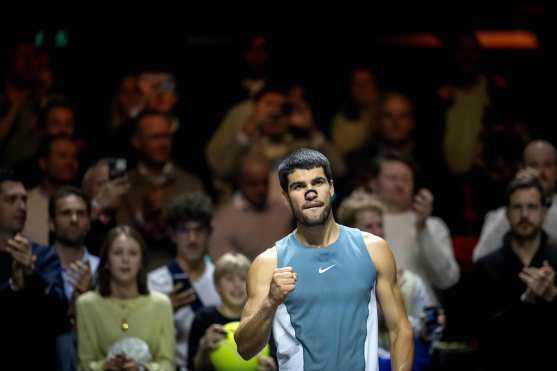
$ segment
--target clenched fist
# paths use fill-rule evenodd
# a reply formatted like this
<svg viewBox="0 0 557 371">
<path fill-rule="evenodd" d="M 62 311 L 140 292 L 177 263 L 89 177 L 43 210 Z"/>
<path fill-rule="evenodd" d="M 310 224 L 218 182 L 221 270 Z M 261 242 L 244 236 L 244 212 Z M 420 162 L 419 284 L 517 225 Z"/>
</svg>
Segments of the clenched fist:
<svg viewBox="0 0 557 371">
<path fill-rule="evenodd" d="M 297 274 L 293 271 L 292 267 L 285 267 L 281 268 L 274 268 L 272 280 L 270 285 L 269 296 L 270 300 L 277 306 L 282 303 L 288 294 L 295 289 L 297 277 Z"/>
</svg>

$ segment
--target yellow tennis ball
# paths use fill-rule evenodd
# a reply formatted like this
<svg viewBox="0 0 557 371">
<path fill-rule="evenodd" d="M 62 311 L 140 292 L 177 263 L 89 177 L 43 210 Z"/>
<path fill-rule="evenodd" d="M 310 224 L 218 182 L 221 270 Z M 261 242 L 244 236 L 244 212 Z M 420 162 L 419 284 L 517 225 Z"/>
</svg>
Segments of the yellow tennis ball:
<svg viewBox="0 0 557 371">
<path fill-rule="evenodd" d="M 224 329 L 227 333 L 225 338 L 223 338 L 215 350 L 210 353 L 210 359 L 213 366 L 216 371 L 255 371 L 257 368 L 257 358 L 260 356 L 269 356 L 269 347 L 267 345 L 254 357 L 246 361 L 238 354 L 236 344 L 234 338 L 234 331 L 239 327 L 239 322 L 236 321 L 225 324 Z"/>
</svg>

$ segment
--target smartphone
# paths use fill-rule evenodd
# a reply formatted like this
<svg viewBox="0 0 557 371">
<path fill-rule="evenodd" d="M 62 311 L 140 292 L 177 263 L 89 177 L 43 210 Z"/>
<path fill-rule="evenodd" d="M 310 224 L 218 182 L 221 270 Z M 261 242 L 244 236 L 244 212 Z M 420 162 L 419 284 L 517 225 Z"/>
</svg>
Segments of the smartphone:
<svg viewBox="0 0 557 371">
<path fill-rule="evenodd" d="M 424 309 L 425 319 L 426 333 L 426 337 L 430 340 L 439 336 L 442 329 L 441 325 L 439 324 L 438 319 L 440 312 L 440 307 L 436 306 L 431 306 Z"/>
<path fill-rule="evenodd" d="M 109 173 L 109 177 L 111 180 L 125 175 L 127 170 L 127 163 L 126 159 L 122 158 L 113 158 L 108 160 Z"/>
<path fill-rule="evenodd" d="M 188 290 L 192 288 L 192 285 L 190 280 L 186 273 L 173 273 L 172 276 L 174 284 L 174 286 L 178 285 L 179 283 L 183 284 L 179 292 L 182 292 Z M 196 296 L 195 301 L 189 304 L 194 311 L 195 312 L 199 309 L 203 307 L 203 305 L 199 298 L 199 296 L 196 292 Z"/>
</svg>

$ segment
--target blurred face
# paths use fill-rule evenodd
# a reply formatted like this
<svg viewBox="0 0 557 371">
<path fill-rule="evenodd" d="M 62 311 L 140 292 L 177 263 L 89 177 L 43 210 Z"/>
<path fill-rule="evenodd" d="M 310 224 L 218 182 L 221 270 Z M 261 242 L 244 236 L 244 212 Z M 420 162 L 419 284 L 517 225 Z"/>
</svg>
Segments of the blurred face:
<svg viewBox="0 0 557 371">
<path fill-rule="evenodd" d="M 380 126 L 383 139 L 389 143 L 399 143 L 408 140 L 414 125 L 411 106 L 408 100 L 400 96 L 393 96 L 385 100 L 383 104 L 381 120 Z"/>
<path fill-rule="evenodd" d="M 126 235 L 121 235 L 114 240 L 110 247 L 108 254 L 108 269 L 110 273 L 111 280 L 121 285 L 128 285 L 137 283 L 137 278 L 142 265 L 142 254 L 140 245 L 136 240 Z"/>
<path fill-rule="evenodd" d="M 189 262 L 196 263 L 202 260 L 207 251 L 210 232 L 207 226 L 205 226 L 198 222 L 190 222 L 192 221 L 183 223 L 174 231 L 173 238 L 174 242 L 176 243 L 178 256 Z"/>
<path fill-rule="evenodd" d="M 354 218 L 354 227 L 366 232 L 371 233 L 384 239 L 383 220 L 381 214 L 375 210 L 371 209 L 361 209 L 355 213 Z"/>
<path fill-rule="evenodd" d="M 56 208 L 54 218 L 52 221 L 52 225 L 56 240 L 64 245 L 78 248 L 82 246 L 90 228 L 90 221 L 87 206 L 84 200 L 74 195 L 70 195 L 56 200 Z"/>
<path fill-rule="evenodd" d="M 266 62 L 269 57 L 268 53 L 266 49 L 266 41 L 264 37 L 258 36 L 253 39 L 248 50 L 245 51 L 244 57 L 247 62 L 255 68 L 258 69 L 262 67 Z"/>
<path fill-rule="evenodd" d="M 381 166 L 381 170 L 377 178 L 372 180 L 372 189 L 387 206 L 403 210 L 411 208 L 413 188 L 413 174 L 411 169 L 404 163 L 397 161 L 384 161 Z"/>
<path fill-rule="evenodd" d="M 351 85 L 351 94 L 353 98 L 357 104 L 363 107 L 367 107 L 373 105 L 377 100 L 378 96 L 378 92 L 374 76 L 372 75 L 370 71 L 363 69 L 357 69 L 353 71 Z"/>
<path fill-rule="evenodd" d="M 10 181 L 5 181 L 0 184 L 0 233 L 12 236 L 21 231 L 25 225 L 26 217 L 26 213 L 27 193 L 22 183 Z"/>
<path fill-rule="evenodd" d="M 270 137 L 279 137 L 286 133 L 288 129 L 290 119 L 288 115 L 283 114 L 283 109 L 286 99 L 284 95 L 276 92 L 267 92 L 262 96 L 257 104 L 261 106 L 261 109 L 267 112 L 268 119 L 264 122 L 261 128 L 264 134 Z"/>
<path fill-rule="evenodd" d="M 149 163 L 155 165 L 162 166 L 169 160 L 171 151 L 173 132 L 173 124 L 163 116 L 155 115 L 148 115 L 141 120 L 140 124 L 140 128 L 134 139 L 134 144 L 142 155 L 144 160 Z"/>
<path fill-rule="evenodd" d="M 269 178 L 270 170 L 268 165 L 251 161 L 249 161 L 244 165 L 239 184 L 241 192 L 252 205 L 257 209 L 261 209 L 265 207 L 267 201 L 269 189 Z"/>
<path fill-rule="evenodd" d="M 163 90 L 154 93 L 149 98 L 148 104 L 148 108 L 155 111 L 168 113 L 172 111 L 177 101 L 177 96 L 174 90 Z"/>
<path fill-rule="evenodd" d="M 32 43 L 28 42 L 22 42 L 17 44 L 15 48 L 12 62 L 13 64 L 12 68 L 15 75 L 14 77 L 20 82 L 29 83 L 35 78 L 37 70 L 36 55 L 36 48 Z"/>
<path fill-rule="evenodd" d="M 510 224 L 513 237 L 519 239 L 531 239 L 536 237 L 541 230 L 544 220 L 546 210 L 541 203 L 541 196 L 538 189 L 534 188 L 518 189 L 511 195 L 509 204 L 507 208 L 507 216 Z"/>
<path fill-rule="evenodd" d="M 117 101 L 120 112 L 129 116 L 135 111 L 140 104 L 141 96 L 137 80 L 133 75 L 122 80 L 121 84 L 120 84 L 117 96 Z"/>
<path fill-rule="evenodd" d="M 231 272 L 222 276 L 217 284 L 218 291 L 220 295 L 224 305 L 236 309 L 242 309 L 247 300 L 246 281 L 247 271 L 241 271 L 239 272 Z"/>
<path fill-rule="evenodd" d="M 298 100 L 294 99 L 291 99 L 292 111 L 289 116 L 290 120 L 289 124 L 293 127 L 304 128 L 308 128 L 313 126 L 313 115 L 309 106 L 306 101 L 302 99 Z"/>
<path fill-rule="evenodd" d="M 108 165 L 103 165 L 96 167 L 92 176 L 91 183 L 91 193 L 90 197 L 92 198 L 96 196 L 99 192 L 102 186 L 104 186 L 109 180 L 109 169 Z"/>
<path fill-rule="evenodd" d="M 50 147 L 50 151 L 46 159 L 41 159 L 41 167 L 48 178 L 59 184 L 67 184 L 72 182 L 76 178 L 79 166 L 77 155 L 77 148 L 76 143 L 63 137 L 52 142 Z"/>
<path fill-rule="evenodd" d="M 319 167 L 308 170 L 302 169 L 297 169 L 288 175 L 288 192 L 284 195 L 287 199 L 298 224 L 309 227 L 324 225 L 331 213 L 331 199 L 334 192 L 334 188 L 327 179 L 323 167 Z"/>
<path fill-rule="evenodd" d="M 47 114 L 45 125 L 46 134 L 51 137 L 61 135 L 72 136 L 74 132 L 74 114 L 72 110 L 66 107 L 60 106 L 56 106 L 51 108 Z"/>
<path fill-rule="evenodd" d="M 534 169 L 538 172 L 538 176 L 543 186 L 545 192 L 547 196 L 551 196 L 555 191 L 555 186 L 557 179 L 557 156 L 555 148 L 545 143 L 537 142 L 526 147 L 524 154 L 524 161 L 526 166 Z"/>
</svg>

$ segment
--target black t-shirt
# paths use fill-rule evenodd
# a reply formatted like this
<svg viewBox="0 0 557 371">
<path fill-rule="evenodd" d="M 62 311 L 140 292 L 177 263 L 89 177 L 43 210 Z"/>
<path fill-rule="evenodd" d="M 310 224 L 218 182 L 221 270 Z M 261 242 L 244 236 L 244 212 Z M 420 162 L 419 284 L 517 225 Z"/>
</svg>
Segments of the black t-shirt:
<svg viewBox="0 0 557 371">
<path fill-rule="evenodd" d="M 194 362 L 195 356 L 199 348 L 199 342 L 209 327 L 213 324 L 217 324 L 224 325 L 230 322 L 240 321 L 240 318 L 229 318 L 222 315 L 213 305 L 209 307 L 205 307 L 199 310 L 195 315 L 190 332 L 188 344 L 189 344 L 188 353 L 188 369 L 193 370 L 194 368 Z"/>
<path fill-rule="evenodd" d="M 209 327 L 213 324 L 217 324 L 224 325 L 231 322 L 240 321 L 240 318 L 229 318 L 224 316 L 213 306 L 201 308 L 196 314 L 194 318 L 189 336 L 188 345 L 189 343 L 188 354 L 188 363 L 187 365 L 189 370 L 194 370 L 194 362 L 195 356 L 199 348 L 200 341 Z M 276 349 L 273 337 L 271 335 L 269 343 L 269 355 L 274 358 L 276 363 Z"/>
</svg>

